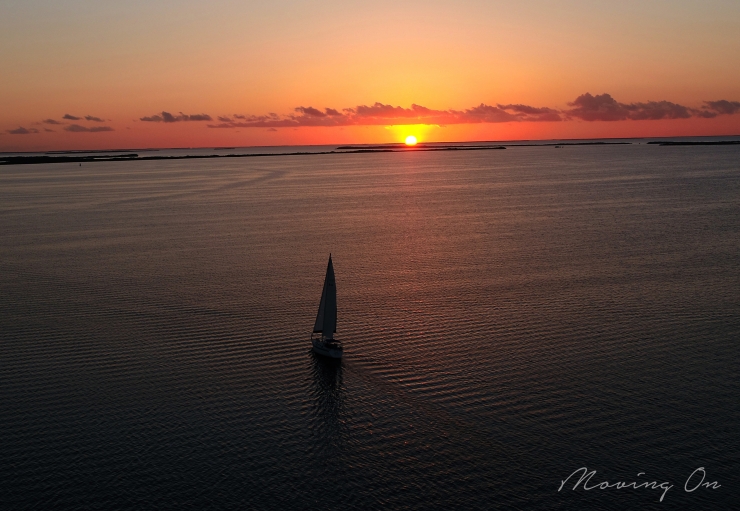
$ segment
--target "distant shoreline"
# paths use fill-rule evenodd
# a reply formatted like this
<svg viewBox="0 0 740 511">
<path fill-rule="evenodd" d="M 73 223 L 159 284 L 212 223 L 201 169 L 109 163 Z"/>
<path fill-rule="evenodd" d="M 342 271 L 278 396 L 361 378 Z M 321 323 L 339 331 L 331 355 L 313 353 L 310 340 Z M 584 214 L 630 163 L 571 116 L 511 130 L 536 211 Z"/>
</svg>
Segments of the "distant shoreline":
<svg viewBox="0 0 740 511">
<path fill-rule="evenodd" d="M 323 151 L 298 151 L 283 153 L 278 152 L 270 153 L 195 154 L 187 155 L 158 155 L 142 156 L 130 151 L 101 150 L 81 151 L 51 151 L 43 155 L 21 156 L 0 156 L 0 166 L 9 165 L 64 163 L 85 163 L 115 161 L 140 161 L 196 159 L 264 157 L 348 154 L 391 153 L 490 150 L 502 150 L 508 147 L 551 147 L 580 146 L 631 145 L 635 142 L 617 141 L 597 141 L 550 142 L 540 143 L 516 143 L 497 145 L 449 145 L 419 144 L 415 146 L 406 146 L 402 144 L 364 145 L 352 145 L 338 146 L 335 150 Z M 657 141 L 644 142 L 648 145 L 671 146 L 707 146 L 740 145 L 740 141 Z M 146 148 L 143 152 L 154 152 L 159 150 Z M 214 148 L 214 150 L 232 149 L 234 148 Z"/>
<path fill-rule="evenodd" d="M 647 144 L 665 146 L 684 146 L 707 145 L 740 145 L 740 141 L 651 141 L 646 143 Z"/>
<path fill-rule="evenodd" d="M 503 146 L 478 146 L 472 147 L 459 146 L 455 147 L 425 147 L 419 148 L 413 147 L 393 149 L 371 148 L 348 150 L 340 150 L 309 152 L 271 153 L 233 154 L 221 155 L 216 154 L 200 155 L 162 156 L 140 156 L 136 153 L 118 154 L 106 154 L 87 156 L 22 156 L 0 157 L 0 165 L 14 165 L 60 163 L 86 163 L 112 161 L 139 161 L 162 160 L 199 159 L 290 156 L 341 154 L 384 153 L 413 152 L 488 150 L 496 150 L 507 149 Z"/>
<path fill-rule="evenodd" d="M 556 142 L 534 143 L 514 143 L 500 144 L 496 147 L 490 146 L 474 145 L 470 142 L 460 142 L 457 144 L 472 144 L 470 145 L 456 145 L 458 146 L 428 144 L 420 143 L 413 146 L 407 146 L 403 143 L 393 144 L 371 145 L 348 145 L 336 147 L 339 150 L 372 150 L 399 149 L 403 151 L 416 150 L 443 150 L 464 149 L 468 150 L 479 149 L 503 149 L 507 147 L 526 147 L 549 146 L 597 145 L 631 145 L 632 142 L 617 141 L 613 142 L 605 141 L 583 141 L 581 142 Z"/>
</svg>

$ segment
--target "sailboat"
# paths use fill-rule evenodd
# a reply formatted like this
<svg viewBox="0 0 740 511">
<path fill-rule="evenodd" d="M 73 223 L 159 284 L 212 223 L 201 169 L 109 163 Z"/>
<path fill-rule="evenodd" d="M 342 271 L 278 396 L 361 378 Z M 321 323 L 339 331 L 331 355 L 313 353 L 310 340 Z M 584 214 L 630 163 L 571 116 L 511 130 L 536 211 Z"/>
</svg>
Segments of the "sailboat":
<svg viewBox="0 0 740 511">
<path fill-rule="evenodd" d="M 343 354 L 343 349 L 342 344 L 334 339 L 334 333 L 336 332 L 337 310 L 335 278 L 332 262 L 331 254 L 330 254 L 322 293 L 318 312 L 311 339 L 314 352 L 321 355 L 336 359 L 340 359 Z"/>
</svg>

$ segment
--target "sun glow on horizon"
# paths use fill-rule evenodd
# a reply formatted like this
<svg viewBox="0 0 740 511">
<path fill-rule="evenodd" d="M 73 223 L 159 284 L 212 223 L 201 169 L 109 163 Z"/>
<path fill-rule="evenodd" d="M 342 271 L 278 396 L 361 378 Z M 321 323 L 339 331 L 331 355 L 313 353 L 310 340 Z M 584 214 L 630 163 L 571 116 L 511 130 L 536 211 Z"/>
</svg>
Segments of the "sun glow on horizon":
<svg viewBox="0 0 740 511">
<path fill-rule="evenodd" d="M 384 127 L 391 132 L 390 136 L 386 139 L 386 143 L 400 143 L 409 148 L 430 141 L 435 141 L 435 131 L 439 130 L 439 125 L 415 124 L 401 124 L 397 125 L 389 125 Z M 409 144 L 410 139 L 414 139 L 416 144 Z"/>
<path fill-rule="evenodd" d="M 405 144 L 408 146 L 413 146 L 417 144 L 417 139 L 415 136 L 411 135 L 410 135 L 405 138 Z"/>
</svg>

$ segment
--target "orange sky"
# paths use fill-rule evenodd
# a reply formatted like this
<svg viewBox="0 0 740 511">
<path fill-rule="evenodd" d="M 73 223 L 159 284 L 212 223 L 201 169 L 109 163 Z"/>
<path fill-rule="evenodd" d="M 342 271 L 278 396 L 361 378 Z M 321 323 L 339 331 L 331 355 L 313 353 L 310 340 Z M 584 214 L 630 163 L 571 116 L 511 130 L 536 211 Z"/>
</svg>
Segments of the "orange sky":
<svg viewBox="0 0 740 511">
<path fill-rule="evenodd" d="M 415 133 L 423 141 L 488 140 L 740 134 L 740 113 L 733 113 L 740 91 L 740 2 L 715 0 L 631 2 L 569 1 L 426 1 L 388 2 L 293 1 L 253 2 L 240 0 L 123 2 L 80 0 L 60 2 L 6 0 L 0 8 L 0 151 L 132 147 L 165 147 L 398 142 L 409 131 L 389 125 L 430 123 Z M 302 116 L 296 107 L 312 107 L 325 114 L 327 107 L 341 113 L 378 103 L 408 110 L 415 104 L 442 113 L 435 118 L 374 117 L 369 126 L 365 116 L 335 117 L 335 127 L 309 126 L 305 115 L 290 127 L 284 121 Z M 481 118 L 472 110 L 482 104 L 490 107 L 520 105 L 556 112 L 560 120 L 538 121 L 512 110 Z M 278 126 L 214 128 L 220 116 L 239 124 L 234 115 L 265 117 L 272 112 L 283 122 Z M 569 104 L 584 94 L 609 94 L 612 101 L 598 116 Z M 141 121 L 168 111 L 177 122 Z M 706 101 L 728 101 L 720 110 L 709 108 Z M 203 113 L 212 120 L 184 120 Z M 608 115 L 622 120 L 583 120 Z M 80 120 L 62 119 L 66 113 Z"/>
</svg>

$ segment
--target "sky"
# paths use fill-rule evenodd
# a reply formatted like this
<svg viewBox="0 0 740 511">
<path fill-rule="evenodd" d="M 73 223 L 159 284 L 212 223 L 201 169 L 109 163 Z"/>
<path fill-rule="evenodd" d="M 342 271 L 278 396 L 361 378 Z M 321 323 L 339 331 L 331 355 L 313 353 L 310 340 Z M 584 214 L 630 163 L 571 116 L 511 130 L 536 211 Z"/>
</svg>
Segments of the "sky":
<svg viewBox="0 0 740 511">
<path fill-rule="evenodd" d="M 412 133 L 421 142 L 585 138 L 740 135 L 740 4 L 737 0 L 605 1 L 550 0 L 362 1 L 307 0 L 237 1 L 156 0 L 117 2 L 102 0 L 0 0 L 0 151 L 369 143 L 399 142 Z"/>
</svg>

